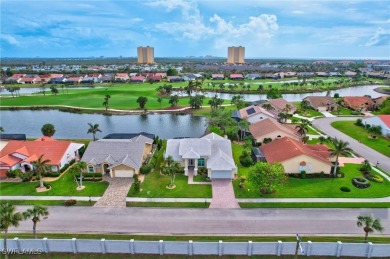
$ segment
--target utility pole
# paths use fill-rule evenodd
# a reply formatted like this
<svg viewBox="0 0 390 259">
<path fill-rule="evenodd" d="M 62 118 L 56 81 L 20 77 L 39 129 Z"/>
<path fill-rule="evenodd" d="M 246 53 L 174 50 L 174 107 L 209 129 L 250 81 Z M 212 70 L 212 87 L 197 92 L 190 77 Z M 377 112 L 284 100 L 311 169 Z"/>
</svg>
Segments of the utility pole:
<svg viewBox="0 0 390 259">
<path fill-rule="evenodd" d="M 301 237 L 300 239 L 299 234 L 296 234 L 296 238 L 297 242 L 296 243 L 296 247 L 295 252 L 294 259 L 297 259 L 298 257 L 298 250 L 300 249 L 302 254 L 303 252 L 304 254 L 304 252 L 301 246 Z"/>
</svg>

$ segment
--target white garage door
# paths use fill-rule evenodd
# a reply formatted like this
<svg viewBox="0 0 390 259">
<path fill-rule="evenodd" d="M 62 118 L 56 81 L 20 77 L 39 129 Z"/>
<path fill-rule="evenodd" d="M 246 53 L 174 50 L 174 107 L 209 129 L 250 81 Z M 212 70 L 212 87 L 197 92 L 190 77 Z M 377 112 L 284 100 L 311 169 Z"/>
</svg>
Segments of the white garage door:
<svg viewBox="0 0 390 259">
<path fill-rule="evenodd" d="M 115 177 L 133 177 L 134 171 L 135 170 L 115 170 Z"/>
<path fill-rule="evenodd" d="M 231 171 L 212 171 L 211 178 L 214 179 L 231 179 Z"/>
</svg>

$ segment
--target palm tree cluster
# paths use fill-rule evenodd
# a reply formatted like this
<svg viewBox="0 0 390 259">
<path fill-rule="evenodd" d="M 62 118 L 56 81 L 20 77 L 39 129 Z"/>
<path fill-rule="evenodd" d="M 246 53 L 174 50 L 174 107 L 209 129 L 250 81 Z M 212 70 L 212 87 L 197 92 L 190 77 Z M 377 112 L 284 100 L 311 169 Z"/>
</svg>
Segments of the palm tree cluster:
<svg viewBox="0 0 390 259">
<path fill-rule="evenodd" d="M 331 151 L 330 155 L 334 157 L 335 157 L 335 163 L 333 172 L 333 176 L 336 176 L 337 172 L 338 164 L 338 159 L 340 155 L 342 155 L 346 156 L 353 152 L 353 151 L 349 146 L 349 142 L 341 140 L 342 139 L 332 138 L 331 141 L 333 145 L 333 148 L 329 150 Z"/>
<path fill-rule="evenodd" d="M 204 95 L 194 95 L 196 96 L 191 96 L 189 102 L 190 105 L 192 109 L 198 109 L 202 108 L 204 97 Z"/>
<path fill-rule="evenodd" d="M 217 108 L 220 107 L 224 101 L 223 99 L 217 97 L 217 95 L 216 95 L 210 99 L 208 103 L 211 107 L 212 111 L 213 110 L 219 109 Z"/>
</svg>

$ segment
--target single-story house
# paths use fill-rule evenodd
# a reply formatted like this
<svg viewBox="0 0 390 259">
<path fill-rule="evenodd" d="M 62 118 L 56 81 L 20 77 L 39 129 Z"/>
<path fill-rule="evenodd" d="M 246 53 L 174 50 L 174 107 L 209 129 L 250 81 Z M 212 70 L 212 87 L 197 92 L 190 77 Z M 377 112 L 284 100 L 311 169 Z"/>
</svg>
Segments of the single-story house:
<svg viewBox="0 0 390 259">
<path fill-rule="evenodd" d="M 184 80 L 182 77 L 178 76 L 168 76 L 167 79 L 167 81 L 172 82 L 183 82 Z"/>
<path fill-rule="evenodd" d="M 289 174 L 299 173 L 304 170 L 307 174 L 324 172 L 326 174 L 330 174 L 332 166 L 329 148 L 325 145 L 318 144 L 316 145 L 308 145 L 288 137 L 283 137 L 283 138 L 273 141 L 260 147 L 259 148 L 266 161 L 270 163 L 275 162 L 279 162 L 283 164 L 286 173 Z"/>
<path fill-rule="evenodd" d="M 296 140 L 301 139 L 296 129 L 292 125 L 291 127 L 285 124 L 282 124 L 273 119 L 268 118 L 257 122 L 249 126 L 249 130 L 251 134 L 256 141 L 256 143 L 263 143 L 265 139 L 269 139 L 273 140 L 282 138 L 287 136 Z"/>
<path fill-rule="evenodd" d="M 17 81 L 18 83 L 23 84 L 35 84 L 40 82 L 40 79 L 36 77 L 25 77 L 23 78 L 19 78 Z"/>
<path fill-rule="evenodd" d="M 212 80 L 224 80 L 224 74 L 212 74 L 211 76 Z"/>
<path fill-rule="evenodd" d="M 132 76 L 130 80 L 132 83 L 141 83 L 145 82 L 145 77 L 143 76 Z"/>
<path fill-rule="evenodd" d="M 182 77 L 184 81 L 194 81 L 198 78 L 196 76 L 192 74 L 187 74 L 189 75 L 185 75 Z"/>
<path fill-rule="evenodd" d="M 381 97 L 373 98 L 372 99 L 374 102 L 376 107 L 380 106 L 388 97 L 389 99 L 389 96 L 379 96 Z"/>
<path fill-rule="evenodd" d="M 278 98 L 276 99 L 272 99 L 268 100 L 268 102 L 273 108 L 278 113 L 283 112 L 288 112 L 288 114 L 293 114 L 297 109 L 295 105 L 293 103 L 289 102 L 282 98 Z M 287 110 L 287 108 L 289 108 L 288 111 Z"/>
<path fill-rule="evenodd" d="M 63 77 L 55 77 L 51 78 L 50 82 L 48 83 L 53 84 L 58 84 L 65 83 L 67 82 L 67 78 L 66 78 L 62 76 Z"/>
<path fill-rule="evenodd" d="M 13 74 L 12 76 L 7 79 L 17 80 L 18 79 L 26 76 L 26 74 Z"/>
<path fill-rule="evenodd" d="M 333 77 L 337 77 L 342 76 L 341 73 L 337 72 L 329 72 L 329 76 Z"/>
<path fill-rule="evenodd" d="M 117 177 L 133 177 L 134 174 L 139 174 L 139 170 L 147 157 L 151 155 L 153 143 L 153 139 L 140 135 L 138 135 L 130 139 L 101 139 L 90 143 L 87 148 L 81 160 L 87 163 L 87 172 L 96 172 L 106 174 L 112 178 Z"/>
<path fill-rule="evenodd" d="M 389 137 L 390 137 L 390 115 L 379 115 L 377 116 L 366 117 L 361 120 L 363 124 L 367 124 L 373 126 L 381 126 L 382 134 L 383 135 Z"/>
<path fill-rule="evenodd" d="M 231 74 L 229 78 L 232 80 L 244 80 L 244 76 L 241 74 Z"/>
<path fill-rule="evenodd" d="M 114 79 L 115 81 L 126 82 L 130 80 L 130 79 L 129 75 L 126 73 L 117 73 L 114 75 Z"/>
<path fill-rule="evenodd" d="M 158 72 L 160 73 L 155 73 L 155 76 L 160 76 L 162 78 L 166 78 L 167 76 L 166 72 L 160 72 L 162 73 Z"/>
<path fill-rule="evenodd" d="M 302 99 L 308 101 L 309 106 L 316 110 L 321 111 L 329 111 L 336 110 L 337 108 L 337 104 L 333 101 L 332 97 L 328 96 L 308 96 Z"/>
<path fill-rule="evenodd" d="M 353 77 L 357 76 L 357 73 L 353 71 L 346 71 L 344 74 L 344 75 L 349 77 Z"/>
<path fill-rule="evenodd" d="M 244 77 L 251 80 L 260 79 L 263 77 L 259 74 L 257 73 L 250 73 L 252 74 L 248 74 Z"/>
<path fill-rule="evenodd" d="M 233 112 L 233 118 L 238 121 L 244 119 L 245 119 L 250 123 L 252 124 L 265 119 L 276 119 L 278 115 L 259 106 L 253 105 L 249 106 Z"/>
<path fill-rule="evenodd" d="M 364 96 L 347 96 L 342 98 L 342 102 L 345 107 L 355 110 L 359 110 L 364 111 L 373 109 L 375 105 L 374 101 L 372 101 L 370 97 Z"/>
<path fill-rule="evenodd" d="M 51 79 L 51 75 L 49 74 L 42 74 L 38 75 L 38 77 L 40 81 L 38 82 L 43 83 L 49 83 Z"/>
<path fill-rule="evenodd" d="M 78 84 L 82 81 L 83 77 L 79 76 L 75 76 L 77 77 L 71 77 L 67 78 L 67 79 L 66 83 L 69 84 Z"/>
<path fill-rule="evenodd" d="M 11 140 L 0 152 L 0 177 L 6 177 L 6 172 L 9 170 L 21 169 L 22 172 L 33 170 L 34 168 L 32 164 L 35 161 L 42 155 L 44 160 L 51 160 L 46 164 L 49 165 L 51 170 L 56 172 L 58 171 L 72 160 L 78 157 L 78 150 L 84 145 L 79 143 L 75 143 L 68 141 L 61 141 L 48 137 L 42 137 L 32 141 L 25 141 Z"/>
<path fill-rule="evenodd" d="M 150 75 L 152 76 L 148 76 L 147 79 L 153 82 L 158 82 L 162 81 L 162 77 L 159 75 Z"/>
<path fill-rule="evenodd" d="M 262 77 L 266 78 L 273 79 L 275 80 L 280 79 L 280 75 L 277 73 L 266 73 L 262 75 L 264 76 Z"/>
<path fill-rule="evenodd" d="M 197 175 L 198 167 L 206 167 L 208 171 L 208 177 L 212 179 L 233 179 L 237 173 L 237 167 L 234 162 L 232 152 L 231 141 L 220 136 L 214 133 L 211 133 L 201 138 L 168 139 L 167 144 L 166 151 L 164 155 L 165 158 L 172 156 L 173 160 L 180 163 L 183 168 L 184 166 L 185 175 L 188 175 L 188 171 L 194 169 L 194 175 Z"/>
<path fill-rule="evenodd" d="M 94 76 L 87 76 L 85 77 L 81 80 L 82 85 L 83 84 L 98 83 L 102 82 L 101 81 L 100 77 Z"/>
</svg>

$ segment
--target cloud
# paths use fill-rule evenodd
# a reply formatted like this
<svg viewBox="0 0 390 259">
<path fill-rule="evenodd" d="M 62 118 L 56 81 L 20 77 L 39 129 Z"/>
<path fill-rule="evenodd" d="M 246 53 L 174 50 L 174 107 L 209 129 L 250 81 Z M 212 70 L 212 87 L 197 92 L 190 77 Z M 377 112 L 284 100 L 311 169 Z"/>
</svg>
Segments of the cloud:
<svg viewBox="0 0 390 259">
<path fill-rule="evenodd" d="M 20 42 L 13 36 L 8 34 L 1 34 L 0 37 L 1 40 L 6 42 L 11 45 L 18 46 L 20 46 Z"/>
<path fill-rule="evenodd" d="M 375 33 L 369 40 L 366 44 L 366 46 L 388 46 L 390 42 L 390 30 L 388 29 L 384 29 L 380 27 L 379 27 Z"/>
</svg>

